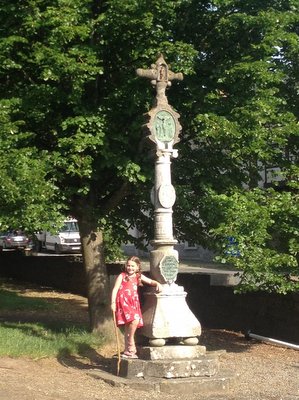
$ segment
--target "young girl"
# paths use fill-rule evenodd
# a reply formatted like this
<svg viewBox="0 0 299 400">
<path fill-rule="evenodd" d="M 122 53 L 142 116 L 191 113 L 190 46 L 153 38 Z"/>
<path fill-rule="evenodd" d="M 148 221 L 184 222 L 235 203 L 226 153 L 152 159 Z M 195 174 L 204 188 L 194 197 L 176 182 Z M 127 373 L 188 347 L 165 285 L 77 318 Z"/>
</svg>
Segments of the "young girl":
<svg viewBox="0 0 299 400">
<path fill-rule="evenodd" d="M 156 291 L 159 292 L 162 290 L 162 285 L 158 282 L 147 277 L 141 274 L 141 263 L 138 257 L 133 256 L 128 258 L 125 267 L 125 272 L 122 272 L 117 278 L 111 296 L 111 308 L 116 316 L 116 322 L 119 327 L 124 325 L 125 329 L 124 339 L 125 337 L 125 349 L 122 355 L 125 358 L 137 358 L 135 341 L 134 337 L 136 329 L 143 326 L 143 322 L 137 288 L 143 283 L 156 287 Z"/>
</svg>

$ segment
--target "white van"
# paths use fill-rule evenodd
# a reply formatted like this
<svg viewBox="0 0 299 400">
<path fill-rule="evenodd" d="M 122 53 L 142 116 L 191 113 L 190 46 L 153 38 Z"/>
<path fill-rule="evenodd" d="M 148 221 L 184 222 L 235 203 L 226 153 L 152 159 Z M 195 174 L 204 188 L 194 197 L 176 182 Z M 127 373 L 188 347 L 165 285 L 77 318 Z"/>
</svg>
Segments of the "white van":
<svg viewBox="0 0 299 400">
<path fill-rule="evenodd" d="M 78 223 L 76 219 L 66 219 L 61 229 L 55 234 L 45 231 L 40 232 L 36 234 L 37 244 L 37 250 L 40 251 L 43 249 L 55 251 L 55 253 L 59 254 L 63 252 L 81 252 L 81 244 Z"/>
</svg>

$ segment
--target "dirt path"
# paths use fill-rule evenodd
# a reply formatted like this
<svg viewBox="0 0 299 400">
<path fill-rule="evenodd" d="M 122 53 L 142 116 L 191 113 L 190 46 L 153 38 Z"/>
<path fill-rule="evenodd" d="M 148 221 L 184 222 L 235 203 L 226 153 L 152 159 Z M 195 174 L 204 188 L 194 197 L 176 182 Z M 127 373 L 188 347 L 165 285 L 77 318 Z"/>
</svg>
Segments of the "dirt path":
<svg viewBox="0 0 299 400">
<path fill-rule="evenodd" d="M 115 344 L 110 344 L 86 357 L 72 357 L 61 359 L 46 359 L 33 360 L 25 358 L 15 359 L 6 357 L 0 359 L 0 399 L 7 400 L 105 400 L 117 398 L 121 400 L 153 399 L 164 400 L 174 400 L 179 397 L 155 392 L 142 392 L 127 388 L 114 387 L 89 375 L 91 371 L 96 370 L 111 358 L 116 351 Z M 299 351 L 273 346 L 254 341 L 247 341 L 242 334 L 220 330 L 204 330 L 201 340 L 201 344 L 205 345 L 208 350 L 226 350 L 221 357 L 221 369 L 230 371 L 237 374 L 236 387 L 227 394 L 212 394 L 208 396 L 197 393 L 193 395 L 180 396 L 179 399 L 193 400 L 198 399 L 225 400 L 299 400 Z M 87 323 L 88 317 L 86 299 L 82 297 L 64 293 L 60 293 L 46 289 L 38 289 L 34 287 L 19 287 L 23 295 L 34 297 L 42 297 L 56 303 L 58 309 L 51 315 L 47 312 L 47 318 L 57 319 L 62 318 Z M 24 314 L 5 315 L 1 313 L 1 319 L 10 318 L 24 318 Z M 40 315 L 31 315 L 31 318 L 46 319 L 46 314 L 40 313 Z"/>
</svg>

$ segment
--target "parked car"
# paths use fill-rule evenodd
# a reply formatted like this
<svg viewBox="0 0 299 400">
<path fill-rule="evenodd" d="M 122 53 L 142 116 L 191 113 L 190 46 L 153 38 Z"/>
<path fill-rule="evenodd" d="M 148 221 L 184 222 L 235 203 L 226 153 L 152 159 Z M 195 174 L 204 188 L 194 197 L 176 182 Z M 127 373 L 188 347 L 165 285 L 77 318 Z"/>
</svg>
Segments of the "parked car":
<svg viewBox="0 0 299 400">
<path fill-rule="evenodd" d="M 81 251 L 81 243 L 78 223 L 76 219 L 69 218 L 64 221 L 63 226 L 56 232 L 40 231 L 35 234 L 37 243 L 37 248 L 40 252 L 42 249 L 54 251 L 58 254 L 65 252 L 77 252 L 77 253 Z"/>
<path fill-rule="evenodd" d="M 23 249 L 30 248 L 32 244 L 31 240 L 30 239 L 23 231 L 19 230 L 11 230 L 13 231 L 8 231 L 0 234 L 0 250 L 7 249 L 19 249 L 17 248 Z"/>
</svg>

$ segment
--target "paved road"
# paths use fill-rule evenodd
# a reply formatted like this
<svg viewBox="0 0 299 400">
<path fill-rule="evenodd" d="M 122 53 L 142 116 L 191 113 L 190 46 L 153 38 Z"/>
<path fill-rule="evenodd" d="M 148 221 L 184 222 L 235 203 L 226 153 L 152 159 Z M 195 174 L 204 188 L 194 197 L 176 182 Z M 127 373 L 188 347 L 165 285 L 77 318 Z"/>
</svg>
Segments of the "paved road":
<svg viewBox="0 0 299 400">
<path fill-rule="evenodd" d="M 193 260 L 181 260 L 179 266 L 179 273 L 198 274 L 210 275 L 210 284 L 216 286 L 233 286 L 239 283 L 240 279 L 237 271 L 227 267 L 223 264 L 211 262 L 200 262 Z M 44 252 L 34 253 L 35 256 L 40 257 L 73 257 L 79 260 L 82 258 L 82 254 L 78 253 L 69 253 L 57 254 L 53 252 Z M 150 264 L 148 260 L 142 259 L 142 271 L 150 271 Z M 13 250 L 2 250 L 5 251 L 15 251 Z"/>
<path fill-rule="evenodd" d="M 216 286 L 234 286 L 239 283 L 240 279 L 238 271 L 231 269 L 225 269 L 225 265 L 209 262 L 201 262 L 189 261 L 183 260 L 179 266 L 179 273 L 197 274 L 210 275 L 210 284 Z M 150 264 L 146 261 L 142 261 L 142 268 L 145 272 L 150 270 Z"/>
</svg>

